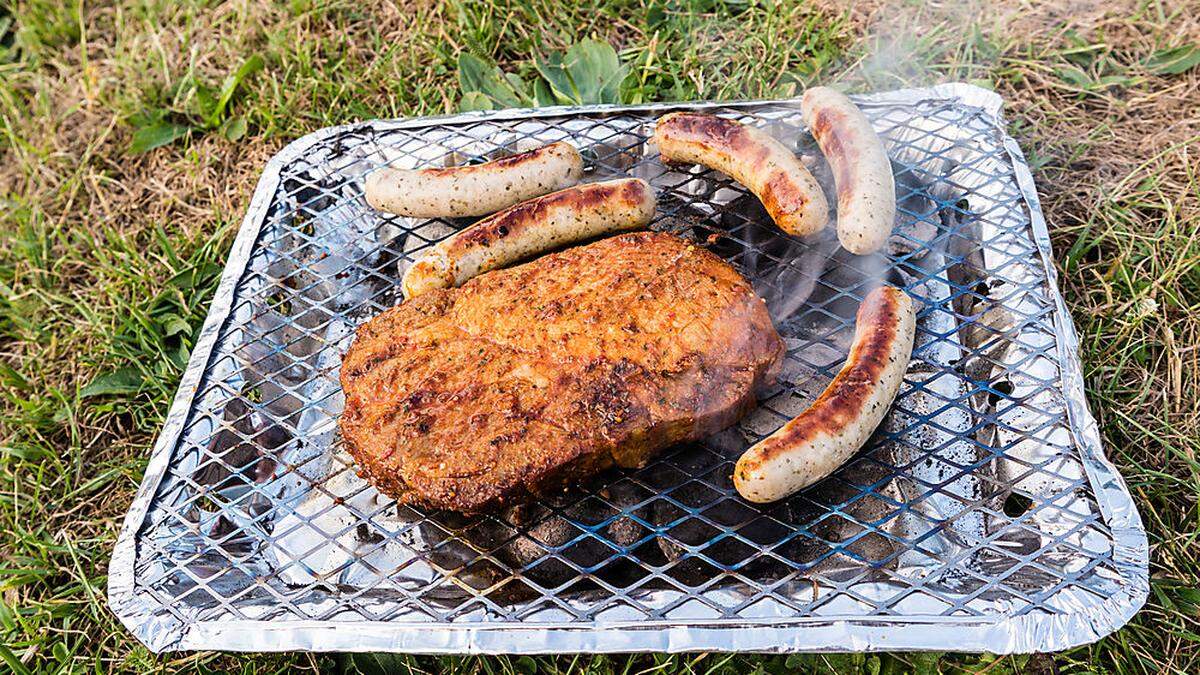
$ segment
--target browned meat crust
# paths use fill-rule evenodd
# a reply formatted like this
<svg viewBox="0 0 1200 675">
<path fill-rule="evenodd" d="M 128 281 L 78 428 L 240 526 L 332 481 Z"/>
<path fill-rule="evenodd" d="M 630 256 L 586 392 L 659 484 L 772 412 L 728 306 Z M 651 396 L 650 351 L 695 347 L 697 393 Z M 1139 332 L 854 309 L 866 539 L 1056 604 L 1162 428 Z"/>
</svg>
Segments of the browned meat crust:
<svg viewBox="0 0 1200 675">
<path fill-rule="evenodd" d="M 468 512 L 552 490 L 613 465 L 638 466 L 667 445 L 702 438 L 736 421 L 755 405 L 755 393 L 774 378 L 784 347 L 762 303 L 745 280 L 719 258 L 674 236 L 635 232 L 549 255 L 521 266 L 487 273 L 456 289 L 432 291 L 389 310 L 362 326 L 342 365 L 341 380 L 346 400 L 340 431 L 365 476 L 382 491 L 404 502 Z"/>
</svg>

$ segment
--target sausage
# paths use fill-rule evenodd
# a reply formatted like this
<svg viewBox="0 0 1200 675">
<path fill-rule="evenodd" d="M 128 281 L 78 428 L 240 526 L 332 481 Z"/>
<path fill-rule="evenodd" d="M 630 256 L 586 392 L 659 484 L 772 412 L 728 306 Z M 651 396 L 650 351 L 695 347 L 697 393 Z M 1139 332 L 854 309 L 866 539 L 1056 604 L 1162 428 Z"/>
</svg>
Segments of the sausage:
<svg viewBox="0 0 1200 675">
<path fill-rule="evenodd" d="M 804 236 L 814 234 L 826 226 L 829 208 L 824 193 L 811 173 L 789 149 L 766 133 L 735 121 L 700 113 L 678 112 L 665 115 L 657 120 L 654 137 L 662 157 L 669 161 L 698 163 L 726 174 L 750 189 L 761 202 L 776 224 L 789 235 Z"/>
<path fill-rule="evenodd" d="M 405 273 L 402 280 L 402 289 L 407 299 L 433 289 L 455 287 L 482 273 L 560 246 L 606 234 L 645 226 L 652 219 L 656 209 L 654 190 L 642 179 L 627 178 L 575 186 L 523 202 L 482 220 L 441 242 L 419 258 Z"/>
<path fill-rule="evenodd" d="M 423 218 L 481 216 L 496 212 L 527 199 L 543 195 L 578 183 L 582 175 L 582 159 L 578 151 L 568 143 L 556 142 L 542 147 L 481 164 L 460 167 L 408 170 L 385 167 L 367 175 L 365 190 L 366 201 L 374 208 L 399 215 Z"/>
<path fill-rule="evenodd" d="M 912 300 L 904 292 L 892 287 L 880 287 L 869 293 L 857 311 L 855 335 L 847 361 L 834 379 L 810 407 L 775 432 L 746 451 L 736 463 L 733 478 L 737 491 L 750 502 L 765 503 L 784 498 L 829 475 L 859 450 L 882 420 L 897 394 L 911 354 L 915 330 L 915 313 Z"/>
<path fill-rule="evenodd" d="M 837 221 L 838 238 L 844 248 L 857 255 L 867 255 L 883 248 L 891 233 L 896 214 L 895 186 L 891 165 L 882 142 L 861 110 L 843 94 L 830 88 L 816 87 L 806 91 L 801 102 L 802 118 L 811 131 L 833 171 L 838 200 Z"/>
</svg>

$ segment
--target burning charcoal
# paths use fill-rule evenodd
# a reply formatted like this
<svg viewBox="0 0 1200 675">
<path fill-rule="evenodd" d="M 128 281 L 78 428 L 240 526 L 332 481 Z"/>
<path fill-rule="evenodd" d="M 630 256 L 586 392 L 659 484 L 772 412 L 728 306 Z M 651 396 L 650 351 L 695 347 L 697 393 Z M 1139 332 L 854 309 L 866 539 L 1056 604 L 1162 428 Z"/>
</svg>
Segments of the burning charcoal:
<svg viewBox="0 0 1200 675">
<path fill-rule="evenodd" d="M 773 320 L 778 324 L 784 322 L 806 304 L 838 246 L 835 235 L 829 230 L 803 240 L 788 236 L 779 231 L 756 197 L 745 194 L 730 203 L 717 220 L 718 231 L 728 232 L 708 248 L 724 259 L 732 261 L 753 284 L 757 293 L 766 301 Z"/>
<path fill-rule="evenodd" d="M 299 587 L 318 582 L 353 586 L 376 582 L 381 573 L 387 578 L 387 585 L 413 589 L 436 583 L 444 571 L 462 568 L 470 557 L 445 529 L 408 507 L 398 507 L 368 487 L 352 468 L 352 460 L 343 451 L 330 461 L 325 477 L 321 478 L 322 490 L 310 490 L 274 523 L 275 546 L 271 552 L 279 568 L 278 577 L 284 584 Z M 303 560 L 303 564 L 292 564 L 296 560 Z"/>
<path fill-rule="evenodd" d="M 893 172 L 896 179 L 897 201 L 897 220 L 888 244 L 888 253 L 893 256 L 900 256 L 913 253 L 915 258 L 920 258 L 934 246 L 934 240 L 938 234 L 938 227 L 941 217 L 936 204 L 929 196 L 925 185 L 911 172 L 906 170 L 900 165 L 893 163 Z"/>
<path fill-rule="evenodd" d="M 646 499 L 649 491 L 626 479 L 608 487 L 599 494 L 563 507 L 561 514 L 539 503 L 515 506 L 504 510 L 501 520 L 510 527 L 514 537 L 496 551 L 496 557 L 515 572 L 544 588 L 555 588 L 569 582 L 579 574 L 569 563 L 582 568 L 597 568 L 592 573 L 614 585 L 626 585 L 646 574 L 631 558 L 641 560 L 643 555 L 635 549 L 651 532 L 624 512 Z M 472 543 L 479 543 L 484 530 L 466 532 Z M 657 551 L 651 551 L 651 562 L 657 555 Z M 502 525 L 498 522 L 491 526 L 493 530 Z"/>
<path fill-rule="evenodd" d="M 212 438 L 208 451 L 210 455 L 221 460 L 206 463 L 192 476 L 198 485 L 212 486 L 214 491 L 225 491 L 238 488 L 244 489 L 255 483 L 264 483 L 272 477 L 275 464 L 273 457 L 292 441 L 291 435 L 280 425 L 273 424 L 261 414 L 255 411 L 241 398 L 231 398 L 225 407 L 223 416 L 227 425 L 222 427 Z"/>
<path fill-rule="evenodd" d="M 886 478 L 889 470 L 875 461 L 852 461 L 832 476 L 788 501 L 788 515 L 795 524 L 811 523 L 804 534 L 778 547 L 778 554 L 807 569 L 806 573 L 838 579 L 860 574 L 865 563 L 875 569 L 895 567 L 896 546 L 889 538 L 870 529 L 893 530 L 895 519 L 883 521 L 896 507 L 887 500 L 899 501 L 899 494 L 894 481 L 889 480 L 875 490 L 875 494 L 859 495 L 864 489 Z M 879 461 L 890 464 L 890 446 L 881 446 L 873 451 Z"/>
<path fill-rule="evenodd" d="M 796 304 L 793 299 L 788 298 L 796 311 L 787 318 L 779 317 L 781 331 L 786 335 L 811 336 L 818 338 L 827 336 L 835 341 L 837 348 L 845 352 L 852 338 L 854 318 L 858 310 L 859 298 L 882 283 L 898 286 L 904 286 L 904 277 L 898 269 L 889 266 L 882 255 L 857 256 L 837 246 L 834 240 L 834 248 L 827 260 L 819 280 L 803 303 Z M 779 316 L 777 308 L 772 308 L 773 317 Z"/>
<path fill-rule="evenodd" d="M 432 514 L 419 525 L 423 537 L 431 548 L 428 558 L 433 565 L 446 573 L 454 573 L 464 569 L 477 558 L 481 549 L 486 551 L 488 540 L 495 538 L 494 534 L 472 537 L 471 535 L 484 529 L 478 519 L 448 511 L 440 511 Z"/>
<path fill-rule="evenodd" d="M 591 173 L 598 176 L 626 175 L 630 169 L 639 163 L 642 141 L 640 137 L 628 134 L 609 138 L 602 142 L 588 145 L 581 153 L 587 166 L 593 167 Z"/>
<path fill-rule="evenodd" d="M 679 460 L 689 476 L 703 476 L 704 482 L 693 480 L 670 492 L 671 501 L 655 500 L 650 516 L 656 525 L 663 528 L 670 526 L 658 540 L 658 545 L 666 559 L 679 562 L 670 569 L 669 577 L 687 586 L 702 586 L 726 569 L 761 580 L 780 578 L 788 572 L 779 559 L 759 556 L 759 551 L 752 543 L 763 539 L 776 523 L 760 517 L 763 510 L 774 508 L 748 504 L 739 498 L 725 496 L 733 493 L 731 477 L 732 464 L 729 458 L 698 448 L 695 452 L 682 453 Z M 697 551 L 711 562 L 689 555 Z"/>
</svg>

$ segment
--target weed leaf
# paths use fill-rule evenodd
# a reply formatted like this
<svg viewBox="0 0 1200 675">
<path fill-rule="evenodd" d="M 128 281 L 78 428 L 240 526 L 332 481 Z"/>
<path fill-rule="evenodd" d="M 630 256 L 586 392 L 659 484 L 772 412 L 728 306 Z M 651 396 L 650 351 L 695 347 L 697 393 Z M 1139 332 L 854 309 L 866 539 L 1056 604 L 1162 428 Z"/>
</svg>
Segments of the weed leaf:
<svg viewBox="0 0 1200 675">
<path fill-rule="evenodd" d="M 540 75 L 544 78 L 559 104 L 596 104 L 620 102 L 620 86 L 628 70 L 621 64 L 614 48 L 608 43 L 590 39 L 586 39 L 571 46 L 564 55 L 554 54 L 535 58 L 535 65 Z"/>
<path fill-rule="evenodd" d="M 0 628 L 2 628 L 6 631 L 16 631 L 18 626 L 13 612 L 4 601 L 0 601 Z"/>
<path fill-rule="evenodd" d="M 532 99 L 529 93 L 529 86 L 520 76 L 510 73 L 504 73 L 505 80 L 516 95 L 521 104 L 527 106 Z"/>
<path fill-rule="evenodd" d="M 467 95 L 477 93 L 484 95 L 499 107 L 522 107 L 531 105 L 532 100 L 526 92 L 527 87 L 521 79 L 514 75 L 505 75 L 497 66 L 488 63 L 470 53 L 465 52 L 460 54 L 458 62 L 460 86 L 464 94 L 464 100 L 460 105 L 481 105 L 477 97 L 472 97 L 470 101 L 466 101 Z M 477 107 L 463 109 L 485 109 Z"/>
<path fill-rule="evenodd" d="M 101 374 L 80 390 L 79 394 L 80 398 L 109 395 L 135 393 L 141 390 L 145 378 L 135 368 L 122 368 L 114 372 Z"/>
<path fill-rule="evenodd" d="M 163 330 L 163 335 L 169 337 L 177 335 L 190 335 L 192 331 L 191 326 L 181 317 L 177 314 L 172 313 L 168 313 L 162 317 L 158 321 Z"/>
<path fill-rule="evenodd" d="M 539 77 L 531 84 L 515 73 L 505 73 L 498 67 L 466 51 L 459 56 L 458 71 L 461 90 L 460 110 L 485 110 L 510 107 L 621 103 L 621 87 L 629 69 L 621 64 L 615 49 L 609 43 L 586 39 L 571 46 L 566 52 L 535 56 L 534 65 Z"/>
<path fill-rule="evenodd" d="M 170 144 L 187 135 L 193 130 L 192 126 L 165 122 L 157 122 L 138 128 L 135 132 L 128 151 L 134 154 L 141 154 L 162 146 Z"/>
<path fill-rule="evenodd" d="M 223 119 L 227 108 L 237 89 L 246 78 L 262 69 L 265 63 L 261 55 L 255 54 L 242 63 L 235 73 L 226 77 L 222 85 L 218 99 L 213 107 L 206 116 L 205 122 L 208 128 L 216 128 Z"/>
<path fill-rule="evenodd" d="M 222 133 L 225 138 L 230 141 L 237 141 L 246 135 L 248 125 L 245 116 L 238 116 L 228 119 L 222 126 Z"/>
<path fill-rule="evenodd" d="M 1091 78 L 1081 69 L 1073 65 L 1055 68 L 1055 73 L 1059 79 L 1070 84 L 1083 89 L 1087 89 L 1092 83 Z"/>
<path fill-rule="evenodd" d="M 54 453 L 48 449 L 28 444 L 14 444 L 8 445 L 0 446 L 0 454 L 10 456 L 26 462 L 36 463 L 54 456 Z M 0 609 L 4 605 L 0 603 Z"/>
<path fill-rule="evenodd" d="M 0 643 L 0 660 L 6 663 L 14 674 L 18 675 L 29 675 L 31 672 L 16 656 L 6 645 Z"/>
<path fill-rule="evenodd" d="M 540 107 L 551 106 L 557 105 L 558 102 L 546 81 L 540 78 L 534 82 L 534 96 L 535 104 Z"/>
<path fill-rule="evenodd" d="M 23 391 L 28 390 L 30 386 L 27 380 L 16 370 L 7 364 L 0 362 L 0 384 Z"/>
<path fill-rule="evenodd" d="M 494 106 L 491 99 L 481 92 L 477 91 L 463 93 L 459 105 L 459 109 L 464 112 L 473 111 L 484 111 L 493 110 Z"/>
<path fill-rule="evenodd" d="M 413 672 L 413 657 L 409 655 L 388 653 L 355 653 L 344 656 L 341 671 L 347 675 L 387 675 L 391 673 L 406 672 Z"/>
<path fill-rule="evenodd" d="M 1156 74 L 1169 75 L 1181 74 L 1200 64 L 1200 45 L 1192 44 L 1158 51 L 1147 60 L 1145 64 L 1149 71 Z"/>
<path fill-rule="evenodd" d="M 563 65 L 562 55 L 557 53 L 544 57 L 539 55 L 535 57 L 535 66 L 553 100 L 549 105 L 566 105 L 578 102 L 578 96 L 567 72 Z"/>
<path fill-rule="evenodd" d="M 615 50 L 609 43 L 588 39 L 574 45 L 568 49 L 564 62 L 579 95 L 580 104 L 619 103 L 619 86 L 625 75 L 625 70 L 621 65 Z"/>
<path fill-rule="evenodd" d="M 481 59 L 467 52 L 462 52 L 458 59 L 458 73 L 460 86 L 464 92 L 482 92 L 486 81 L 491 77 L 498 77 L 491 72 L 492 67 Z"/>
</svg>

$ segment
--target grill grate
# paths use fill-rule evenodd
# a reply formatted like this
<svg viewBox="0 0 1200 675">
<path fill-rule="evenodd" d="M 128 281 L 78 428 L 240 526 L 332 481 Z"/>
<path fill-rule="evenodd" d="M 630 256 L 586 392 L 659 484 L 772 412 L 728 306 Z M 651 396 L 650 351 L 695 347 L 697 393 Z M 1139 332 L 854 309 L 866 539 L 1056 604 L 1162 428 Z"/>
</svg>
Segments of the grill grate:
<svg viewBox="0 0 1200 675">
<path fill-rule="evenodd" d="M 1072 330 L 1056 293 L 1035 195 L 989 95 L 961 87 L 873 96 L 863 105 L 894 158 L 899 204 L 897 228 L 886 255 L 858 259 L 840 250 L 832 232 L 806 242 L 782 237 L 745 189 L 714 171 L 663 165 L 648 141 L 656 116 L 681 106 L 492 114 L 394 123 L 371 122 L 319 132 L 296 143 L 269 164 L 113 562 L 112 595 L 117 612 L 152 649 L 391 649 L 419 651 L 536 651 L 663 649 L 971 648 L 1004 651 L 1052 648 L 1094 639 L 1126 621 L 1147 594 L 1145 536 L 1122 483 L 1103 459 L 1079 390 Z M 584 153 L 588 181 L 626 174 L 648 179 L 660 195 L 654 227 L 693 239 L 730 261 L 762 294 L 789 349 L 780 381 L 747 419 L 701 444 L 672 448 L 640 470 L 611 471 L 557 498 L 473 518 L 397 506 L 360 480 L 337 443 L 338 365 L 357 325 L 400 300 L 396 282 L 415 255 L 470 221 L 392 217 L 373 211 L 362 198 L 363 176 L 383 164 L 407 167 L 469 164 L 556 140 L 569 140 Z M 847 351 L 858 301 L 881 279 L 903 287 L 919 301 L 918 334 L 912 362 L 892 413 L 864 451 L 830 478 L 783 503 L 761 506 L 739 500 L 729 480 L 739 453 L 801 411 L 835 374 Z M 831 181 L 793 102 L 701 106 L 763 128 L 807 157 L 824 183 Z"/>
</svg>

